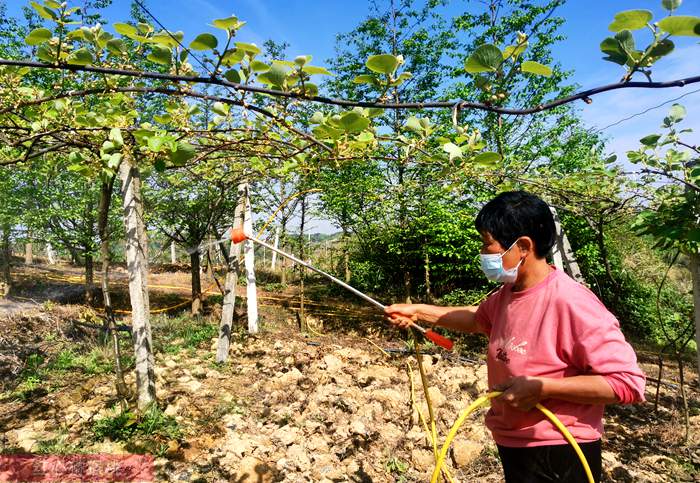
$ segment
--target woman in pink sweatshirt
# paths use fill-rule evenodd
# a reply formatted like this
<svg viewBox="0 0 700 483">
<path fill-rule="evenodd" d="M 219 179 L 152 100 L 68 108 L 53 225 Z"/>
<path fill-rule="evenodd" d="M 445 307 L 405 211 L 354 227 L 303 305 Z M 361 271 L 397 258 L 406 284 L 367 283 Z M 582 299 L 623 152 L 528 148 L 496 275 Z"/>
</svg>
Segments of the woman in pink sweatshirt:
<svg viewBox="0 0 700 483">
<path fill-rule="evenodd" d="M 596 480 L 600 481 L 602 418 L 605 404 L 644 402 L 645 377 L 637 364 L 635 353 L 622 334 L 617 320 L 590 290 L 547 263 L 546 256 L 555 243 L 555 226 L 549 206 L 536 196 L 522 191 L 502 193 L 484 206 L 477 216 L 475 224 L 482 237 L 481 266 L 488 279 L 504 283 L 502 287 L 479 306 L 459 307 L 443 307 L 420 304 L 395 304 L 386 308 L 386 315 L 397 327 L 408 328 L 407 319 L 420 320 L 453 330 L 470 333 L 481 332 L 489 338 L 487 363 L 489 387 L 504 393 L 493 401 L 485 420 L 496 442 L 507 482 L 587 482 L 586 476 L 577 456 L 562 435 L 542 413 L 533 407 L 540 402 L 553 412 L 569 430 L 582 448 Z"/>
</svg>

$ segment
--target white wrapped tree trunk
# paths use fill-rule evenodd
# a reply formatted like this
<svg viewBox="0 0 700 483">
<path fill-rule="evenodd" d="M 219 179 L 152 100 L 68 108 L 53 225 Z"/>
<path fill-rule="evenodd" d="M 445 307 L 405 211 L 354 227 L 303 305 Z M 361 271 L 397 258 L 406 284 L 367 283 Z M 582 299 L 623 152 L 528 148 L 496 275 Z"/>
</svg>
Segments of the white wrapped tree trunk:
<svg viewBox="0 0 700 483">
<path fill-rule="evenodd" d="M 275 226 L 274 248 L 278 249 L 279 247 L 279 226 Z M 277 253 L 274 251 L 272 251 L 271 260 L 271 270 L 274 271 L 276 267 Z"/>
<path fill-rule="evenodd" d="M 550 207 L 554 218 L 556 233 L 556 242 L 552 250 L 553 261 L 557 269 L 564 271 L 575 280 L 581 283 L 586 283 L 574 255 L 567 237 L 564 231 L 555 208 Z"/>
<path fill-rule="evenodd" d="M 248 332 L 255 335 L 258 331 L 258 312 L 255 271 L 254 264 L 254 243 L 247 239 L 244 243 L 244 255 L 247 283 L 247 301 L 248 323 Z M 247 234 L 252 234 L 252 216 L 250 202 L 248 185 L 246 183 L 245 190 L 245 203 L 244 232 Z"/>
<path fill-rule="evenodd" d="M 229 261 L 227 269 L 224 291 L 224 296 L 217 348 L 216 363 L 224 363 L 228 357 L 230 342 L 230 337 L 232 326 L 235 307 L 237 281 L 241 270 L 239 259 L 242 246 L 242 243 L 235 244 L 231 241 L 231 247 L 229 253 Z M 238 188 L 238 202 L 234 214 L 233 230 L 242 228 L 245 209 L 246 196 L 246 184 L 240 184 Z"/>
<path fill-rule="evenodd" d="M 149 315 L 147 239 L 143 215 L 143 201 L 141 193 L 140 171 L 129 156 L 125 156 L 119 168 L 119 175 L 122 186 L 123 208 L 126 242 L 126 258 L 129 277 L 129 290 L 132 313 L 132 326 L 135 357 L 135 367 L 137 398 L 137 405 L 140 411 L 146 409 L 155 399 L 155 380 L 154 363 Z"/>
<path fill-rule="evenodd" d="M 56 263 L 55 252 L 51 244 L 52 243 L 47 243 L 46 246 L 46 253 L 49 265 L 55 265 Z"/>
<path fill-rule="evenodd" d="M 177 259 L 175 242 L 173 241 L 171 241 L 170 248 L 171 260 L 171 264 L 175 265 L 177 263 Z"/>
</svg>

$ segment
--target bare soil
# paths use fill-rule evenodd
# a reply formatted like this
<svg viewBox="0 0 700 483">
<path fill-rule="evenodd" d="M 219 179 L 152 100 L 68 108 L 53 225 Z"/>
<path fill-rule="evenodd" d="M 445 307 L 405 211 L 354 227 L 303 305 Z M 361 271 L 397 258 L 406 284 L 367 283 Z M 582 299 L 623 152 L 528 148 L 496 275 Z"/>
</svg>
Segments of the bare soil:
<svg viewBox="0 0 700 483">
<path fill-rule="evenodd" d="M 157 397 L 162 410 L 176 419 L 183 433 L 177 438 L 163 440 L 155 465 L 157 481 L 363 481 L 427 481 L 434 465 L 432 449 L 418 414 L 428 415 L 415 357 L 406 343 L 382 325 L 375 312 L 350 300 L 331 296 L 320 286 L 309 303 L 311 334 L 303 337 L 297 327 L 298 300 L 293 289 L 260 291 L 262 332 L 255 336 L 245 335 L 245 314 L 240 311 L 228 363 L 219 366 L 213 362 L 216 338 L 207 338 L 194 347 L 156 344 Z M 17 398 L 17 388 L 34 353 L 49 361 L 67 349 L 82 354 L 101 344 L 98 332 L 76 322 L 100 321 L 82 305 L 47 304 L 42 294 L 78 284 L 46 280 L 46 267 L 28 269 L 17 287 L 19 296 L 35 298 L 36 302 L 23 301 L 0 317 L 0 378 L 4 392 L 0 398 L 0 449 L 2 453 L 143 452 L 137 443 L 94 438 L 95 421 L 119 413 L 112 374 L 89 374 L 82 370 L 47 371 L 35 388 Z M 660 390 L 658 410 L 654 408 L 656 385 L 650 380 L 647 386 L 647 403 L 634 406 L 611 406 L 606 409 L 604 448 L 604 481 L 664 482 L 669 481 L 700 481 L 700 394 L 692 360 L 686 361 L 685 378 L 690 414 L 690 437 L 686 443 L 677 364 L 667 360 Z M 459 412 L 488 388 L 478 340 L 460 339 L 457 353 L 437 352 L 424 356 L 441 443 Z M 484 410 L 479 410 L 461 430 L 446 464 L 455 481 L 502 481 L 496 449 L 483 423 Z M 154 318 L 154 340 L 166 340 L 177 323 L 216 326 L 220 308 L 212 297 L 203 318 L 194 320 L 179 312 Z M 183 290 L 153 287 L 153 306 L 187 300 L 188 272 L 155 273 L 150 282 L 155 285 L 183 286 Z M 656 355 L 652 348 L 638 348 L 640 363 L 651 380 L 657 376 Z M 123 273 L 114 273 L 117 304 L 128 309 Z M 77 269 L 59 270 L 63 277 L 80 274 Z M 128 373 L 127 382 L 133 386 L 133 375 Z"/>
</svg>

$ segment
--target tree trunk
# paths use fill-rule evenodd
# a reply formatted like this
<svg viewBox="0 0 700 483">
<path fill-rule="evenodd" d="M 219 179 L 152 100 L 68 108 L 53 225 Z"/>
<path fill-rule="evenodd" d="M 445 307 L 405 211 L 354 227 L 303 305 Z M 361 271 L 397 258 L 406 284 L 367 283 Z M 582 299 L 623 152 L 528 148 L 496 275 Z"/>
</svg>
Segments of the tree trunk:
<svg viewBox="0 0 700 483">
<path fill-rule="evenodd" d="M 170 245 L 171 264 L 173 265 L 177 264 L 176 248 L 175 243 L 173 240 Z"/>
<path fill-rule="evenodd" d="M 84 257 L 85 261 L 85 301 L 88 306 L 92 306 L 94 302 L 94 263 L 93 256 L 90 250 L 86 248 Z"/>
<path fill-rule="evenodd" d="M 287 273 L 286 269 L 288 261 L 284 256 L 280 260 L 280 283 L 285 286 L 287 282 Z M 281 240 L 285 241 L 286 235 L 286 220 L 283 220 L 281 226 L 280 234 Z M 282 248 L 285 249 L 284 242 L 282 243 Z"/>
<path fill-rule="evenodd" d="M 199 252 L 195 252 L 190 255 L 191 271 L 191 294 L 192 298 L 191 311 L 192 315 L 199 315 L 201 311 L 202 298 L 202 294 L 200 274 L 200 256 Z"/>
<path fill-rule="evenodd" d="M 350 263 L 349 250 L 348 243 L 349 245 L 349 235 L 346 228 L 344 226 L 343 229 L 342 241 L 343 247 L 343 258 L 344 280 L 345 283 L 350 283 L 351 279 Z"/>
<path fill-rule="evenodd" d="M 300 300 L 299 321 L 300 330 L 303 334 L 308 332 L 305 314 L 305 269 L 303 266 L 299 266 L 300 280 Z M 305 251 L 304 236 L 306 212 L 306 196 L 303 196 L 301 200 L 301 216 L 300 223 L 299 246 L 299 258 L 303 261 L 305 261 Z"/>
<path fill-rule="evenodd" d="M 428 304 L 432 303 L 432 296 L 430 276 L 430 259 L 429 255 L 427 251 L 425 251 L 424 258 L 424 271 L 425 277 L 426 297 L 426 301 Z"/>
<path fill-rule="evenodd" d="M 255 335 L 258 331 L 258 313 L 254 255 L 254 242 L 247 240 L 244 243 L 244 252 L 247 283 L 246 291 L 247 297 L 248 332 Z M 248 184 L 246 182 L 245 187 L 245 198 L 244 229 L 245 233 L 252 233 L 252 216 Z"/>
<path fill-rule="evenodd" d="M 274 248 L 278 249 L 279 247 L 279 226 L 275 226 Z M 277 253 L 274 251 L 272 251 L 271 258 L 271 270 L 274 271 L 276 267 Z"/>
<path fill-rule="evenodd" d="M 49 265 L 55 265 L 56 263 L 55 253 L 51 243 L 47 243 L 46 246 L 46 253 Z"/>
<path fill-rule="evenodd" d="M 240 262 L 240 256 L 242 243 L 235 244 L 231 241 L 231 248 L 229 251 L 224 291 L 222 314 L 220 323 L 216 362 L 221 363 L 226 362 L 229 351 L 231 331 L 235 306 L 237 282 L 241 271 Z M 241 183 L 238 188 L 238 202 L 234 211 L 233 230 L 240 229 L 243 225 L 243 221 L 245 209 L 245 186 Z"/>
<path fill-rule="evenodd" d="M 10 235 L 11 229 L 8 225 L 4 225 L 2 232 L 2 249 L 0 254 L 0 258 L 2 261 L 1 273 L 2 279 L 0 285 L 0 295 L 5 296 L 9 295 L 12 289 L 11 270 L 12 259 L 11 261 L 12 252 L 11 254 Z"/>
<path fill-rule="evenodd" d="M 678 351 L 676 355 L 679 369 L 679 387 L 682 400 L 684 416 L 685 433 L 684 442 L 687 445 L 690 438 L 690 432 L 689 411 L 687 397 L 685 390 L 685 381 L 684 372 L 683 353 Z"/>
<path fill-rule="evenodd" d="M 556 208 L 550 207 L 555 222 L 556 242 L 552 250 L 552 254 L 554 263 L 557 268 L 564 271 L 572 278 L 580 283 L 585 284 L 585 280 L 582 275 L 581 271 L 562 225 Z"/>
<path fill-rule="evenodd" d="M 32 242 L 27 242 L 25 245 L 25 264 L 27 265 L 31 265 L 34 263 L 33 258 L 33 246 Z"/>
<path fill-rule="evenodd" d="M 100 239 L 100 252 L 102 272 L 101 283 L 106 320 L 106 327 L 111 336 L 113 345 L 113 355 L 115 363 L 115 385 L 118 395 L 123 401 L 129 397 L 129 392 L 126 385 L 121 364 L 121 354 L 119 338 L 110 297 L 109 284 L 109 267 L 110 263 L 109 244 L 109 235 L 107 231 L 109 213 L 114 182 L 114 177 L 112 177 L 109 183 L 102 183 L 100 200 L 98 211 L 98 232 Z"/>
<path fill-rule="evenodd" d="M 155 378 L 151 331 L 149 314 L 147 237 L 143 215 L 143 201 L 141 191 L 140 172 L 129 152 L 120 165 L 119 173 L 122 185 L 123 207 L 126 241 L 126 258 L 129 277 L 129 289 L 132 312 L 132 323 L 135 360 L 135 368 L 137 392 L 137 405 L 140 410 L 144 410 L 155 401 Z"/>
<path fill-rule="evenodd" d="M 692 275 L 693 291 L 694 314 L 696 345 L 700 349 L 700 252 L 695 253 L 690 255 L 690 262 L 689 267 Z M 698 363 L 697 365 L 698 369 L 698 373 L 700 373 L 700 350 L 697 351 Z"/>
</svg>

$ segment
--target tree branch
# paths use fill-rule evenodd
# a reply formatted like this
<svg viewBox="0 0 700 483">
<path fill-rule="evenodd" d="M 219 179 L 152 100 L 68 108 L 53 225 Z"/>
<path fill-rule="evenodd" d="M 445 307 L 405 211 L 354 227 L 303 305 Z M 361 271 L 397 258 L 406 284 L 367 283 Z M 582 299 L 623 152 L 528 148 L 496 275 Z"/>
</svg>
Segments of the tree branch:
<svg viewBox="0 0 700 483">
<path fill-rule="evenodd" d="M 401 102 L 385 102 L 359 101 L 319 96 L 306 96 L 300 93 L 281 91 L 254 86 L 234 83 L 216 78 L 199 76 L 181 76 L 161 73 L 65 64 L 47 64 L 33 61 L 0 59 L 0 65 L 8 65 L 35 68 L 54 69 L 76 72 L 90 72 L 131 77 L 157 79 L 178 82 L 218 85 L 234 89 L 240 92 L 250 92 L 269 95 L 275 97 L 288 98 L 346 107 L 369 107 L 387 109 L 412 109 L 445 108 L 474 109 L 503 114 L 526 115 L 551 109 L 578 100 L 584 100 L 601 93 L 614 90 L 629 88 L 642 88 L 646 89 L 680 87 L 700 82 L 700 76 L 695 76 L 663 82 L 649 82 L 633 81 L 613 83 L 582 91 L 578 93 L 560 98 L 550 102 L 527 108 L 508 108 L 461 100 L 449 101 Z M 256 112 L 261 112 L 246 105 L 241 101 L 228 100 L 229 104 L 243 105 Z M 215 98 L 221 102 L 223 98 Z"/>
</svg>

